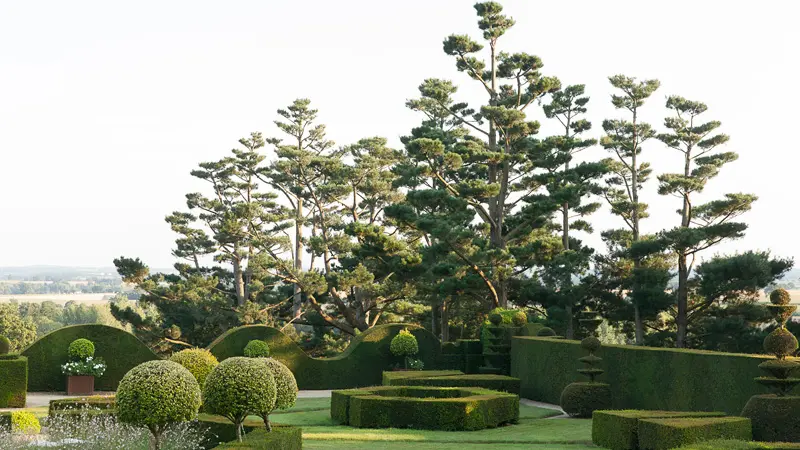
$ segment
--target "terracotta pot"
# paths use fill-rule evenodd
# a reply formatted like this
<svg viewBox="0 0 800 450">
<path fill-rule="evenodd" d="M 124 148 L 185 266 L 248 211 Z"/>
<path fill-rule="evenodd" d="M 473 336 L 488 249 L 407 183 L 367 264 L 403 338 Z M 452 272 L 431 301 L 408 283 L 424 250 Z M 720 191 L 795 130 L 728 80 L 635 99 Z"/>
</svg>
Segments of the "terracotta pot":
<svg viewBox="0 0 800 450">
<path fill-rule="evenodd" d="M 67 395 L 92 395 L 94 392 L 94 376 L 84 375 L 86 376 L 67 376 Z"/>
</svg>

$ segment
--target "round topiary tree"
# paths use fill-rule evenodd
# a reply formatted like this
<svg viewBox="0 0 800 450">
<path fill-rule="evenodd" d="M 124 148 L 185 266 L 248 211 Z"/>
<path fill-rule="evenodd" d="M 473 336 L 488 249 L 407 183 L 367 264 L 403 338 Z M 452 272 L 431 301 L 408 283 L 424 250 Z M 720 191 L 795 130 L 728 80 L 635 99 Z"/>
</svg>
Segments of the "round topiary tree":
<svg viewBox="0 0 800 450">
<path fill-rule="evenodd" d="M 537 336 L 542 337 L 547 337 L 556 336 L 555 332 L 552 328 L 548 327 L 543 327 L 537 332 Z"/>
<path fill-rule="evenodd" d="M 219 363 L 217 359 L 208 349 L 185 349 L 173 354 L 169 360 L 179 363 L 188 370 L 194 376 L 201 388 L 204 386 L 207 376 L 215 366 L 216 367 Z"/>
<path fill-rule="evenodd" d="M 183 366 L 173 361 L 155 360 L 140 364 L 126 373 L 120 382 L 115 398 L 117 410 L 117 418 L 122 422 L 146 427 L 151 431 L 155 448 L 160 449 L 162 435 L 170 424 L 194 419 L 201 405 L 201 389 L 195 377 Z"/>
<path fill-rule="evenodd" d="M 574 382 L 565 387 L 561 396 L 561 406 L 565 413 L 573 417 L 591 417 L 593 411 L 601 409 L 611 409 L 611 394 L 610 385 L 596 381 L 596 377 L 605 372 L 596 366 L 603 360 L 594 354 L 601 348 L 601 341 L 594 335 L 602 320 L 594 312 L 588 311 L 581 313 L 583 317 L 578 321 L 587 331 L 589 335 L 581 341 L 581 347 L 589 352 L 588 356 L 582 357 L 578 360 L 588 366 L 577 371 L 590 379 L 588 382 Z"/>
<path fill-rule="evenodd" d="M 0 335 L 0 355 L 4 355 L 9 353 L 11 348 L 11 343 L 9 339 L 7 337 Z"/>
<path fill-rule="evenodd" d="M 526 325 L 528 321 L 527 314 L 523 311 L 516 311 L 512 317 L 512 324 L 516 327 L 522 327 Z"/>
<path fill-rule="evenodd" d="M 767 306 L 779 326 L 764 339 L 764 348 L 766 352 L 775 355 L 776 359 L 767 360 L 758 366 L 771 376 L 757 377 L 755 381 L 767 387 L 773 393 L 766 395 L 756 395 L 750 398 L 740 415 L 750 418 L 752 422 L 753 438 L 760 441 L 777 441 L 800 442 L 800 396 L 790 395 L 795 386 L 800 384 L 800 379 L 794 376 L 800 368 L 800 364 L 795 360 L 789 358 L 798 349 L 798 340 L 785 326 L 787 321 L 798 308 L 794 305 L 790 305 L 791 297 L 787 291 L 779 288 L 770 293 L 771 304 Z"/>
<path fill-rule="evenodd" d="M 271 431 L 271 427 L 269 415 L 272 411 L 288 409 L 294 406 L 298 395 L 298 388 L 296 380 L 290 369 L 285 365 L 279 361 L 273 358 L 261 358 L 258 360 L 264 363 L 272 374 L 276 385 L 276 397 L 273 409 L 268 411 L 255 412 L 262 418 L 268 431 Z"/>
<path fill-rule="evenodd" d="M 264 358 L 269 357 L 270 353 L 269 345 L 265 341 L 261 340 L 251 340 L 245 347 L 243 352 L 245 357 L 254 358 Z"/>
<path fill-rule="evenodd" d="M 407 370 L 408 367 L 408 361 L 409 357 L 416 355 L 419 350 L 417 339 L 413 334 L 406 329 L 399 332 L 390 342 L 390 350 L 392 354 L 399 357 L 403 357 L 404 361 L 404 365 Z"/>
<path fill-rule="evenodd" d="M 92 341 L 84 338 L 79 338 L 70 343 L 68 350 L 68 355 L 71 360 L 84 360 L 88 358 L 93 357 L 95 353 L 95 347 Z"/>
<path fill-rule="evenodd" d="M 245 357 L 232 357 L 224 360 L 212 370 L 206 379 L 206 383 L 203 391 L 204 411 L 225 417 L 235 425 L 238 439 L 242 439 L 242 423 L 248 414 L 261 414 L 265 411 L 272 411 L 276 402 L 276 386 L 275 379 L 270 370 L 266 370 L 265 364 L 262 359 Z"/>
</svg>

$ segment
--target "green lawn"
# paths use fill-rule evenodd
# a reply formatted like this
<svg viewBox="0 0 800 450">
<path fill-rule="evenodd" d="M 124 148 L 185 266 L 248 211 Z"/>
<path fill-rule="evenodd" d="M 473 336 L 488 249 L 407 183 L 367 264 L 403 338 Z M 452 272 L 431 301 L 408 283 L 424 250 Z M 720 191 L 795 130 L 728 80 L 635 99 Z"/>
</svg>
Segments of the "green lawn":
<svg viewBox="0 0 800 450">
<path fill-rule="evenodd" d="M 591 421 L 575 419 L 545 419 L 558 413 L 546 409 L 522 405 L 520 409 L 520 424 L 478 431 L 462 432 L 428 431 L 405 429 L 361 429 L 337 425 L 330 419 L 329 406 L 330 399 L 298 399 L 297 405 L 290 410 L 271 416 L 271 420 L 275 423 L 303 426 L 304 449 L 326 449 L 373 450 L 377 448 L 392 450 L 432 448 L 446 450 L 476 450 L 489 447 L 504 450 L 530 449 L 537 450 L 573 450 L 596 449 L 591 443 Z"/>
</svg>

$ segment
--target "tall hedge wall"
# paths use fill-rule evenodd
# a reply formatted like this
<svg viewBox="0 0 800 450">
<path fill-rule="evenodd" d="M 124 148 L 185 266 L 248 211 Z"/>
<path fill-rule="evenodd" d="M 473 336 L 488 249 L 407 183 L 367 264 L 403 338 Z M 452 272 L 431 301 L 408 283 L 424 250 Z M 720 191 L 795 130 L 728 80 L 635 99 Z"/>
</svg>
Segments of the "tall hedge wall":
<svg viewBox="0 0 800 450">
<path fill-rule="evenodd" d="M 441 344 L 433 334 L 423 328 L 401 324 L 388 324 L 375 327 L 356 336 L 344 352 L 332 358 L 311 358 L 295 343 L 279 330 L 263 325 L 244 326 L 229 330 L 210 345 L 209 349 L 220 361 L 233 356 L 242 356 L 245 345 L 251 340 L 258 339 L 267 341 L 270 348 L 270 355 L 287 365 L 294 374 L 300 389 L 333 389 L 380 385 L 382 372 L 401 360 L 392 355 L 389 349 L 390 341 L 400 330 L 407 328 L 417 339 L 419 346 L 419 352 L 416 357 L 424 362 L 426 368 L 435 368 L 440 364 Z"/>
<path fill-rule="evenodd" d="M 61 365 L 68 360 L 68 345 L 77 338 L 84 338 L 91 340 L 95 345 L 95 357 L 102 357 L 108 366 L 105 374 L 95 380 L 95 389 L 99 391 L 114 391 L 127 371 L 141 363 L 159 358 L 147 346 L 130 333 L 117 328 L 96 324 L 63 327 L 44 336 L 21 353 L 28 358 L 28 391 L 64 391 L 66 387 L 66 378 L 61 371 Z"/>
<path fill-rule="evenodd" d="M 23 356 L 7 355 L 0 355 L 0 408 L 24 408 L 26 404 L 26 397 L 28 382 L 28 372 L 27 359 Z"/>
<path fill-rule="evenodd" d="M 614 409 L 680 410 L 685 411 L 723 411 L 729 414 L 738 415 L 751 395 L 765 393 L 763 388 L 752 380 L 761 375 L 758 364 L 769 357 L 764 356 L 677 349 L 608 345 L 601 348 L 597 354 L 603 358 L 602 367 L 606 372 L 598 379 L 611 385 Z M 512 338 L 511 375 L 521 379 L 521 397 L 558 404 L 561 392 L 566 385 L 580 378 L 576 371 L 580 365 L 578 358 L 586 355 L 577 341 L 523 336 Z"/>
</svg>

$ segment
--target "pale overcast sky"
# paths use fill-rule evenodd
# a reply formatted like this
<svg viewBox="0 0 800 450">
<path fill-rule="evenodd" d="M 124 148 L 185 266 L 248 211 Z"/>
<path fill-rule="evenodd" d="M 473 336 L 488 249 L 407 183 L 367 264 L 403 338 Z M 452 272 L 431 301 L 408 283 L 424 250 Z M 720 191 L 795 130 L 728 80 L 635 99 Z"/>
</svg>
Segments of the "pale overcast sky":
<svg viewBox="0 0 800 450">
<path fill-rule="evenodd" d="M 274 135 L 275 110 L 300 97 L 310 97 L 329 129 L 329 137 L 342 145 L 375 134 L 387 137 L 394 146 L 421 118 L 403 107 L 425 77 L 451 78 L 462 86 L 461 99 L 483 100 L 480 92 L 440 49 L 444 36 L 464 32 L 479 38 L 472 1 L 255 1 L 213 2 L 192 0 L 163 2 L 9 1 L 0 2 L 0 237 L 0 265 L 54 264 L 108 266 L 117 255 L 138 256 L 153 267 L 171 266 L 173 236 L 162 217 L 184 206 L 184 194 L 197 188 L 189 173 L 199 162 L 221 158 L 252 130 Z M 724 150 L 739 152 L 741 157 L 708 186 L 703 201 L 725 192 L 753 192 L 761 198 L 745 219 L 751 226 L 746 238 L 726 246 L 722 250 L 769 249 L 780 256 L 800 256 L 800 240 L 796 240 L 797 205 L 793 195 L 797 173 L 798 151 L 794 132 L 800 95 L 797 89 L 800 3 L 793 1 L 598 1 L 542 2 L 515 0 L 501 2 L 518 23 L 501 41 L 502 50 L 531 52 L 543 58 L 545 74 L 558 76 L 564 84 L 586 83 L 595 135 L 599 135 L 602 118 L 620 116 L 610 105 L 607 76 L 618 73 L 661 80 L 662 86 L 645 107 L 644 118 L 662 130 L 665 96 L 677 94 L 709 104 L 708 118 L 723 121 L 723 131 L 733 137 Z M 655 179 L 645 189 L 644 200 L 651 204 L 652 217 L 644 225 L 646 232 L 677 224 L 676 199 L 657 196 Z M 676 171 L 682 166 L 678 154 L 653 141 L 642 158 L 653 163 L 656 173 Z M 598 230 L 622 225 L 605 210 L 592 219 Z M 598 159 L 607 155 L 597 147 L 586 155 Z"/>
</svg>

